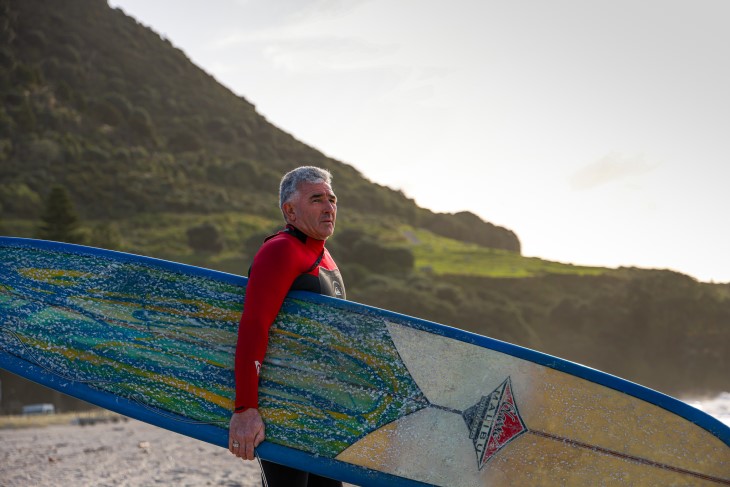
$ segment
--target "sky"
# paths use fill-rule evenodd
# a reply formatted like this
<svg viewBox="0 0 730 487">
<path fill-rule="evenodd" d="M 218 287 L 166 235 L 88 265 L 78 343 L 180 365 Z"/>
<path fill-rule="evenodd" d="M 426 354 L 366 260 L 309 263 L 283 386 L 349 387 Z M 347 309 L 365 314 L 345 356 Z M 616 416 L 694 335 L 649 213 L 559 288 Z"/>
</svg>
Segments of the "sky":
<svg viewBox="0 0 730 487">
<path fill-rule="evenodd" d="M 402 191 L 422 206 L 438 212 L 470 211 L 519 235 L 524 255 L 573 264 L 671 269 L 708 282 L 730 282 L 730 226 L 723 212 L 730 209 L 730 16 L 728 0 L 448 0 L 108 0 L 111 4 L 156 31 L 229 89 L 251 102 L 270 122 L 323 153 L 357 168 L 368 179 Z M 341 205 L 346 205 L 346 195 L 339 195 Z"/>
</svg>

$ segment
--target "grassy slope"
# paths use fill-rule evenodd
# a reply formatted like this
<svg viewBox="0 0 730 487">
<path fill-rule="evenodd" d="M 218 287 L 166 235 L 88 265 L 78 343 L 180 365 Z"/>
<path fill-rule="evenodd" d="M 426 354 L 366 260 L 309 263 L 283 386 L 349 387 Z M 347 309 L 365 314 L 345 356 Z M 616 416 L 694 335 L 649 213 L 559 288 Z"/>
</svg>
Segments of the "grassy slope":
<svg viewBox="0 0 730 487">
<path fill-rule="evenodd" d="M 404 227 L 402 232 L 416 256 L 416 269 L 429 271 L 437 275 L 457 275 L 499 278 L 522 278 L 550 274 L 599 275 L 607 272 L 607 268 L 578 266 L 544 260 L 539 258 L 523 256 L 517 253 L 470 244 L 439 236 L 424 230 Z"/>
<path fill-rule="evenodd" d="M 253 235 L 268 232 L 282 223 L 277 219 L 234 212 L 207 215 L 174 213 L 138 215 L 132 218 L 112 221 L 121 234 L 120 250 L 236 273 L 246 270 L 232 268 L 231 262 L 242 262 L 249 257 L 243 250 L 246 239 Z M 399 224 L 395 227 L 364 223 L 359 220 L 356 225 L 364 225 L 382 241 L 394 246 L 405 246 L 414 253 L 416 270 L 430 275 L 455 275 L 497 278 L 524 278 L 549 274 L 600 275 L 610 271 L 606 268 L 578 266 L 523 256 L 517 253 L 485 247 L 440 236 L 426 230 Z M 186 229 L 205 222 L 213 223 L 222 231 L 227 248 L 218 255 L 195 254 L 187 244 Z M 14 219 L 6 221 L 2 229 L 9 235 L 33 238 L 37 223 L 29 220 Z M 96 225 L 110 222 L 86 221 L 85 226 L 87 233 Z M 352 227 L 352 223 L 340 223 L 340 227 Z"/>
</svg>

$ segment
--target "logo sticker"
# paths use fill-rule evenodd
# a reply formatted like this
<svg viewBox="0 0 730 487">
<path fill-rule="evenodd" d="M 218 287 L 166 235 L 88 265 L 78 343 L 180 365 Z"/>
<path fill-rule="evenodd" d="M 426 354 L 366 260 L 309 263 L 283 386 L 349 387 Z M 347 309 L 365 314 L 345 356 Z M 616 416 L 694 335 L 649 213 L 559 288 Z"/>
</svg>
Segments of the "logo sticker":
<svg viewBox="0 0 730 487">
<path fill-rule="evenodd" d="M 528 430 L 518 411 L 512 389 L 511 380 L 509 376 L 503 383 L 487 396 L 482 396 L 481 400 L 462 414 L 470 433 L 476 451 L 478 466 L 480 470 L 498 451 L 505 447 L 508 443 L 524 433 Z"/>
<path fill-rule="evenodd" d="M 334 292 L 336 297 L 341 297 L 343 293 L 342 292 L 342 288 L 340 284 L 337 280 L 333 280 L 333 284 Z"/>
</svg>

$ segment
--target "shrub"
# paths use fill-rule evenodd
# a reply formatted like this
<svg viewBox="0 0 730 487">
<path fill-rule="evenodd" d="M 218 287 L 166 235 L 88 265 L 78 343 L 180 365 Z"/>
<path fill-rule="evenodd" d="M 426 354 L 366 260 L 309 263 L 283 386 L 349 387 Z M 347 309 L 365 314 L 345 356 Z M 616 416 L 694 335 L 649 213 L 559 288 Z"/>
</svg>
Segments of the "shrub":
<svg viewBox="0 0 730 487">
<path fill-rule="evenodd" d="M 135 108 L 132 112 L 128 122 L 130 128 L 133 133 L 146 139 L 153 139 L 155 135 L 155 130 L 148 112 L 143 108 Z"/>
<path fill-rule="evenodd" d="M 196 252 L 211 253 L 218 253 L 223 250 L 224 246 L 223 238 L 219 230 L 214 224 L 206 222 L 198 226 L 187 229 L 188 246 Z"/>
<path fill-rule="evenodd" d="M 122 235 L 117 225 L 113 223 L 102 223 L 94 226 L 92 229 L 90 239 L 90 244 L 99 247 L 107 249 L 116 250 L 120 248 L 121 246 Z"/>
<path fill-rule="evenodd" d="M 30 30 L 24 37 L 24 41 L 29 45 L 36 48 L 41 48 L 45 47 L 46 43 L 46 39 L 45 35 L 42 31 L 38 30 Z"/>
<path fill-rule="evenodd" d="M 123 117 L 117 108 L 106 100 L 102 100 L 93 102 L 90 108 L 91 115 L 100 122 L 112 126 L 116 126 L 122 121 Z"/>
<path fill-rule="evenodd" d="M 0 49 L 0 68 L 8 70 L 12 68 L 15 63 L 15 59 L 12 51 L 3 45 Z"/>
<path fill-rule="evenodd" d="M 132 112 L 132 107 L 130 103 L 123 95 L 116 93 L 111 93 L 104 96 L 103 100 L 115 108 L 120 113 L 122 117 L 126 119 Z"/>
<path fill-rule="evenodd" d="M 5 213 L 22 217 L 37 217 L 37 213 L 41 207 L 41 197 L 25 183 L 15 182 L 11 183 L 0 184 L 0 203 L 3 207 Z"/>
<path fill-rule="evenodd" d="M 174 134 L 169 140 L 167 144 L 169 149 L 175 152 L 191 152 L 200 150 L 203 146 L 202 140 L 198 134 L 190 130 L 184 129 Z"/>
</svg>

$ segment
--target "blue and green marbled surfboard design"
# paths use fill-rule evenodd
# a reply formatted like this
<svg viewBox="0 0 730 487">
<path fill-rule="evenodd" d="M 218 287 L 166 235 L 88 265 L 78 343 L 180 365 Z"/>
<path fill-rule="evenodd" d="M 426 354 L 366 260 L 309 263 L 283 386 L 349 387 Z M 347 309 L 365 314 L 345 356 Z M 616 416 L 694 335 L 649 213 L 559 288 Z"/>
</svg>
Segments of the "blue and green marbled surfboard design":
<svg viewBox="0 0 730 487">
<path fill-rule="evenodd" d="M 234 389 L 233 366 L 238 324 L 245 297 L 245 278 L 119 253 L 62 244 L 6 238 L 0 240 L 0 351 L 30 363 L 61 379 L 127 400 L 161 416 L 167 415 L 193 425 L 215 425 L 226 430 L 233 405 Z M 388 334 L 384 321 L 376 316 L 349 313 L 345 320 L 340 310 L 288 297 L 270 333 L 270 342 L 260 381 L 260 406 L 267 425 L 267 441 L 330 459 L 369 433 L 404 416 L 428 406 L 428 402 L 410 376 Z"/>
</svg>

